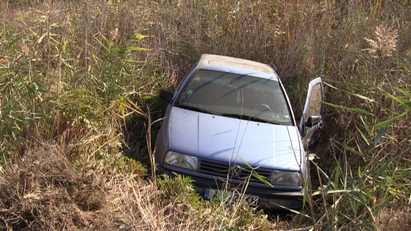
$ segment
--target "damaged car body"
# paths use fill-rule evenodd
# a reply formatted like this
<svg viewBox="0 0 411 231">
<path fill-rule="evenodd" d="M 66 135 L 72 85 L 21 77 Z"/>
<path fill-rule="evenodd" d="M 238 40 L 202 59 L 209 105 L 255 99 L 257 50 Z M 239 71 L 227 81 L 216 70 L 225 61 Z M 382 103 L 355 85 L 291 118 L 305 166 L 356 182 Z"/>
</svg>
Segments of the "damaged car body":
<svg viewBox="0 0 411 231">
<path fill-rule="evenodd" d="M 213 199 L 221 189 L 233 192 L 233 200 L 245 199 L 251 206 L 257 206 L 261 208 L 278 209 L 284 208 L 301 209 L 305 185 L 309 175 L 306 146 L 312 144 L 322 126 L 323 106 L 323 88 L 321 78 L 317 78 L 310 82 L 305 106 L 300 123 L 297 124 L 289 99 L 277 73 L 273 67 L 261 63 L 232 57 L 204 54 L 186 75 L 174 92 L 161 90 L 160 97 L 169 103 L 162 125 L 157 137 L 155 159 L 158 172 L 171 175 L 175 173 L 190 176 L 195 182 L 196 191 L 206 199 Z"/>
</svg>

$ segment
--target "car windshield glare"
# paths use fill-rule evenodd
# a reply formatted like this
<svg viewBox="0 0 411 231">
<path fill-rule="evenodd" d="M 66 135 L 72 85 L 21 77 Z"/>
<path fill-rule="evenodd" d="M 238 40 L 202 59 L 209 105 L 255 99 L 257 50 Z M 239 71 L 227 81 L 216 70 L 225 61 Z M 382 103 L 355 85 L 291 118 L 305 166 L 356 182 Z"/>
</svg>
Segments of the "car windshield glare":
<svg viewBox="0 0 411 231">
<path fill-rule="evenodd" d="M 187 85 L 181 93 L 175 106 L 186 108 L 192 110 L 220 115 L 271 123 L 287 125 L 291 125 L 292 123 L 290 112 L 280 85 L 277 80 L 256 77 L 231 73 L 207 70 L 199 70 L 191 79 Z"/>
</svg>

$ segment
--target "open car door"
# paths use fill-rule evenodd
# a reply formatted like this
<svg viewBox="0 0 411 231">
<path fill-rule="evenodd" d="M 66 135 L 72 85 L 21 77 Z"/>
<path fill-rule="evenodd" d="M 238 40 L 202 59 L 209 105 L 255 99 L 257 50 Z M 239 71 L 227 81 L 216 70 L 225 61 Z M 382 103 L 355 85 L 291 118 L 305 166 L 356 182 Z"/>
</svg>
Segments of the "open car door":
<svg viewBox="0 0 411 231">
<path fill-rule="evenodd" d="M 323 103 L 324 99 L 323 88 L 321 77 L 318 77 L 310 82 L 309 85 L 306 101 L 302 117 L 300 121 L 299 129 L 304 142 L 309 146 L 314 143 L 314 142 L 318 137 L 320 133 L 320 129 L 323 123 Z"/>
</svg>

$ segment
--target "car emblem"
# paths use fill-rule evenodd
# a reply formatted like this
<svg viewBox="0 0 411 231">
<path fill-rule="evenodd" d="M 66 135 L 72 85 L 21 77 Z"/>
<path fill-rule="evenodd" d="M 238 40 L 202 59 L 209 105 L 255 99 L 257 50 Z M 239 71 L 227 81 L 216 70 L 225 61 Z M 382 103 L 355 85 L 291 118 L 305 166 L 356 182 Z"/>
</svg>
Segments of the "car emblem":
<svg viewBox="0 0 411 231">
<path fill-rule="evenodd" d="M 229 171 L 231 176 L 234 177 L 239 177 L 241 173 L 241 167 L 237 165 L 233 165 L 235 166 L 231 166 Z"/>
</svg>

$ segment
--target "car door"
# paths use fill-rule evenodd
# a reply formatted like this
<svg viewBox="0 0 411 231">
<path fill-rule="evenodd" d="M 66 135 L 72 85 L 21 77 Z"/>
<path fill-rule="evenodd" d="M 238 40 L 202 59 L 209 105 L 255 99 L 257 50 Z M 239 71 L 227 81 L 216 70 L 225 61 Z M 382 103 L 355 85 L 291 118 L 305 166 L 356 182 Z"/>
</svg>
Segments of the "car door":
<svg viewBox="0 0 411 231">
<path fill-rule="evenodd" d="M 302 117 L 300 121 L 299 129 L 304 142 L 309 146 L 314 143 L 314 141 L 318 138 L 320 131 L 321 126 L 322 128 L 323 122 L 323 103 L 324 99 L 323 86 L 322 81 L 320 76 L 309 83 L 306 101 Z"/>
</svg>

